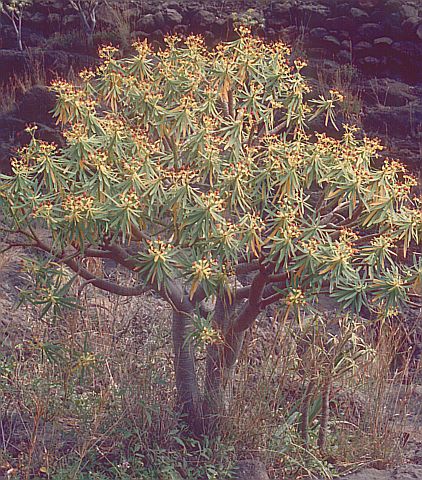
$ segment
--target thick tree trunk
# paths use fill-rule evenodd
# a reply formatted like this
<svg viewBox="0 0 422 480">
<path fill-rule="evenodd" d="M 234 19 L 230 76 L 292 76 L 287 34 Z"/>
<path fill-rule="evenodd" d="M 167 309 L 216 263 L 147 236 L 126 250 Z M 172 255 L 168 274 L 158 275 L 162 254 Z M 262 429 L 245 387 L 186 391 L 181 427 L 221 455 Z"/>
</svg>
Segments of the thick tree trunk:
<svg viewBox="0 0 422 480">
<path fill-rule="evenodd" d="M 188 314 L 174 310 L 172 328 L 174 352 L 174 367 L 176 380 L 177 396 L 177 402 L 179 409 L 184 416 L 186 421 L 193 433 L 198 435 L 204 432 L 204 424 L 196 371 L 193 345 L 188 336 L 191 323 L 191 318 Z"/>
<path fill-rule="evenodd" d="M 243 344 L 244 332 L 239 333 L 235 333 L 232 324 L 233 320 L 232 316 L 235 308 L 227 303 L 223 298 L 217 297 L 214 313 L 214 320 L 219 329 L 223 332 L 224 338 L 224 343 L 220 344 L 212 344 L 207 348 L 206 373 L 204 388 L 204 395 L 203 408 L 207 429 L 210 433 L 218 430 L 220 421 L 223 418 L 232 394 L 233 386 L 233 376 L 236 364 L 238 358 Z"/>
</svg>

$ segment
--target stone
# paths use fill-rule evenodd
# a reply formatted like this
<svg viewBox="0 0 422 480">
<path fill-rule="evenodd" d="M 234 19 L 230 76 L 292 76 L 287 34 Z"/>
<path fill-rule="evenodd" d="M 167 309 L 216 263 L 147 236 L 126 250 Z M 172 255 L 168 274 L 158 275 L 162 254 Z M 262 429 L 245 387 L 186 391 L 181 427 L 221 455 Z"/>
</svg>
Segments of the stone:
<svg viewBox="0 0 422 480">
<path fill-rule="evenodd" d="M 47 16 L 47 15 L 38 11 L 36 12 L 34 12 L 30 17 L 30 23 L 34 24 L 38 26 L 42 25 L 42 24 L 46 23 L 48 17 Z"/>
<path fill-rule="evenodd" d="M 361 41 L 354 45 L 353 49 L 356 53 L 360 53 L 360 54 L 365 51 L 373 49 L 372 48 L 372 44 L 368 42 L 364 41 Z"/>
<path fill-rule="evenodd" d="M 185 11 L 183 4 L 179 3 L 181 2 L 173 1 L 169 1 L 162 5 L 164 6 L 168 9 L 176 10 L 177 12 L 181 13 Z"/>
<path fill-rule="evenodd" d="M 379 58 L 371 56 L 365 56 L 361 62 L 361 63 L 366 65 L 367 66 L 376 66 L 380 64 L 381 62 L 381 60 Z"/>
<path fill-rule="evenodd" d="M 341 46 L 341 42 L 335 37 L 331 35 L 328 35 L 322 38 L 326 46 L 329 48 L 339 49 Z"/>
<path fill-rule="evenodd" d="M 335 10 L 336 16 L 349 16 L 351 7 L 350 4 L 350 2 L 345 2 L 347 3 L 337 3 L 335 6 Z"/>
<path fill-rule="evenodd" d="M 372 79 L 366 82 L 362 86 L 362 97 L 366 105 L 380 105 L 392 107 L 398 107 L 405 106 L 418 99 L 418 95 L 414 88 L 403 82 L 386 78 L 380 79 Z"/>
<path fill-rule="evenodd" d="M 359 472 L 347 475 L 341 478 L 344 480 L 393 480 L 393 478 L 389 472 L 381 470 L 378 470 L 374 468 L 367 468 Z"/>
<path fill-rule="evenodd" d="M 365 21 L 370 18 L 369 17 L 368 13 L 361 9 L 355 8 L 351 8 L 350 11 L 351 16 L 355 19 L 361 21 Z"/>
<path fill-rule="evenodd" d="M 140 30 L 133 30 L 135 31 L 131 32 L 131 40 L 136 41 L 142 41 L 148 38 L 149 34 L 145 32 Z"/>
<path fill-rule="evenodd" d="M 47 18 L 48 23 L 49 23 L 52 25 L 57 27 L 57 26 L 61 24 L 62 16 L 57 13 L 50 13 Z"/>
<path fill-rule="evenodd" d="M 365 23 L 358 29 L 358 33 L 363 40 L 368 41 L 373 41 L 376 37 L 381 37 L 383 33 L 383 29 L 381 25 L 377 23 Z"/>
<path fill-rule="evenodd" d="M 289 14 L 291 7 L 291 6 L 290 2 L 278 2 L 271 5 L 271 16 L 282 17 Z"/>
<path fill-rule="evenodd" d="M 330 30 L 334 31 L 338 30 L 355 31 L 356 27 L 356 23 L 351 16 L 343 16 L 339 17 L 335 17 L 326 19 L 324 23 L 324 27 Z"/>
<path fill-rule="evenodd" d="M 276 30 L 276 31 L 280 31 L 280 30 L 289 26 L 290 25 L 290 21 L 288 18 L 272 17 L 268 19 L 267 18 L 266 26 L 267 26 Z"/>
<path fill-rule="evenodd" d="M 415 33 L 419 25 L 421 24 L 422 20 L 418 17 L 409 17 L 403 21 L 401 26 L 406 36 L 406 37 L 411 36 Z"/>
<path fill-rule="evenodd" d="M 204 9 L 199 9 L 201 10 L 196 11 L 193 16 L 192 18 L 192 22 L 195 27 L 199 27 L 209 29 L 210 26 L 215 22 L 216 18 L 216 17 L 213 13 L 209 11 Z"/>
<path fill-rule="evenodd" d="M 28 59 L 28 56 L 26 52 L 19 52 L 15 50 L 9 49 L 0 49 L 0 82 L 6 81 L 13 75 L 17 76 L 21 75 L 25 72 Z"/>
<path fill-rule="evenodd" d="M 331 13 L 329 8 L 316 2 L 310 2 L 308 3 L 300 3 L 295 6 L 293 10 L 295 15 L 299 21 L 304 23 L 309 27 L 325 26 L 325 22 Z"/>
<path fill-rule="evenodd" d="M 62 25 L 68 28 L 73 27 L 79 26 L 80 23 L 79 16 L 75 14 L 69 14 L 61 17 L 61 21 Z"/>
<path fill-rule="evenodd" d="M 416 35 L 422 42 L 422 23 L 417 27 L 416 31 Z"/>
<path fill-rule="evenodd" d="M 269 478 L 264 465 L 260 461 L 254 460 L 240 460 L 235 469 L 234 480 L 269 480 Z"/>
<path fill-rule="evenodd" d="M 155 16 L 152 14 L 148 14 L 141 16 L 138 22 L 137 23 L 137 28 L 142 31 L 149 33 L 150 33 L 155 30 L 156 25 Z"/>
<path fill-rule="evenodd" d="M 328 35 L 328 31 L 326 28 L 322 27 L 318 27 L 311 29 L 309 33 L 310 37 L 310 38 L 317 39 L 321 39 Z"/>
<path fill-rule="evenodd" d="M 401 3 L 401 1 L 399 0 L 387 0 L 384 5 L 383 7 L 385 12 L 392 12 L 390 13 L 396 12 L 399 10 Z"/>
<path fill-rule="evenodd" d="M 378 37 L 380 38 L 376 38 L 373 43 L 374 43 L 375 46 L 388 46 L 392 45 L 394 41 L 389 37 Z"/>
<path fill-rule="evenodd" d="M 54 121 L 51 115 L 50 111 L 54 108 L 56 100 L 56 95 L 46 87 L 37 85 L 31 88 L 25 93 L 19 103 L 18 103 L 16 111 L 19 118 L 27 122 L 50 124 L 54 125 Z"/>
<path fill-rule="evenodd" d="M 173 9 L 167 9 L 164 14 L 165 19 L 168 24 L 172 27 L 173 27 L 182 23 L 183 21 L 183 17 L 177 10 Z"/>
<path fill-rule="evenodd" d="M 337 58 L 340 63 L 346 63 L 348 64 L 352 62 L 352 55 L 350 51 L 351 50 L 342 50 L 337 54 Z"/>
<path fill-rule="evenodd" d="M 155 29 L 165 29 L 166 27 L 166 21 L 164 16 L 162 12 L 160 11 L 159 11 L 154 15 L 155 25 Z"/>
<path fill-rule="evenodd" d="M 369 9 L 373 8 L 379 4 L 380 2 L 380 0 L 358 0 L 358 4 L 361 8 L 365 9 Z"/>
<path fill-rule="evenodd" d="M 417 7 L 409 4 L 405 4 L 400 7 L 400 12 L 405 18 L 414 17 L 418 17 L 419 12 Z"/>
<path fill-rule="evenodd" d="M 395 137 L 406 137 L 412 134 L 418 124 L 422 124 L 422 104 L 408 105 L 397 107 L 380 106 L 372 107 L 368 107 L 363 118 L 363 125 L 366 130 Z"/>
<path fill-rule="evenodd" d="M 392 47 L 398 54 L 411 59 L 422 58 L 422 44 L 416 44 L 415 42 L 407 41 L 399 41 L 393 43 Z"/>
</svg>

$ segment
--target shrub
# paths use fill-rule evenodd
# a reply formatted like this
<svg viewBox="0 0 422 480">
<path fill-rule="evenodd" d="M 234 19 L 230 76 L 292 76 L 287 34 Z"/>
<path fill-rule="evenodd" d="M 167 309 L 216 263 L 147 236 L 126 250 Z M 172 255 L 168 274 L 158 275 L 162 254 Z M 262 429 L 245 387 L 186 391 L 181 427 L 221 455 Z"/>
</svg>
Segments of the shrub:
<svg viewBox="0 0 422 480">
<path fill-rule="evenodd" d="M 41 288 L 34 291 L 33 301 L 55 315 L 74 305 L 70 286 L 77 276 L 96 287 L 123 296 L 141 295 L 151 288 L 173 308 L 174 365 L 179 406 L 191 428 L 196 432 L 213 431 L 227 406 L 235 367 L 246 332 L 270 305 L 282 304 L 286 315 L 297 314 L 299 327 L 308 321 L 307 312 L 316 308 L 319 296 L 327 293 L 355 315 L 364 307 L 370 311 L 390 311 L 401 308 L 415 293 L 421 281 L 421 265 L 417 257 L 403 265 L 397 261 L 396 246 L 407 256 L 411 241 L 420 242 L 422 219 L 419 201 L 410 194 L 416 180 L 395 160 L 386 160 L 379 170 L 373 163 L 382 148 L 377 139 L 361 138 L 355 128 L 346 125 L 340 139 L 306 133 L 307 123 L 322 114 L 326 124 L 334 119 L 335 102 L 342 100 L 339 92 L 307 101 L 309 87 L 300 72 L 305 63 L 289 60 L 289 49 L 282 43 L 266 44 L 241 27 L 238 38 L 208 51 L 199 37 L 166 37 L 167 48 L 154 52 L 146 42 L 134 44 L 136 54 L 119 60 L 115 47 L 101 49 L 102 65 L 93 71 L 82 71 L 80 87 L 57 81 L 52 88 L 59 95 L 54 114 L 63 127 L 67 143 L 64 149 L 38 140 L 34 129 L 29 129 L 33 138 L 12 162 L 13 175 L 1 177 L 0 196 L 12 225 L 9 246 L 26 245 L 46 253 L 48 259 L 36 270 Z M 85 260 L 93 257 L 110 260 L 130 273 L 125 284 L 89 270 Z M 195 348 L 199 342 L 206 347 L 206 366 L 197 370 Z M 198 381 L 198 370 L 205 372 L 202 381 Z M 50 233 L 41 236 L 40 225 Z"/>
<path fill-rule="evenodd" d="M 97 23 L 97 11 L 100 5 L 102 4 L 102 0 L 69 0 L 70 5 L 77 11 L 80 17 L 89 45 L 92 46 L 93 42 L 93 37 Z"/>
<path fill-rule="evenodd" d="M 21 52 L 23 50 L 22 35 L 22 23 L 24 11 L 26 8 L 32 4 L 32 0 L 0 0 L 0 12 L 7 16 L 12 23 L 14 29 L 16 34 L 18 47 Z"/>
</svg>

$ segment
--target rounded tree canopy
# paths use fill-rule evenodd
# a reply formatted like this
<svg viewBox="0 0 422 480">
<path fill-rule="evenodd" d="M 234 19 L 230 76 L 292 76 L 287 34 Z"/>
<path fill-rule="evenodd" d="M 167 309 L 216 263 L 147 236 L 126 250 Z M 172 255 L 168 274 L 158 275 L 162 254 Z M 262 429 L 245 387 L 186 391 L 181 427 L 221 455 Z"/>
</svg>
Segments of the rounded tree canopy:
<svg viewBox="0 0 422 480">
<path fill-rule="evenodd" d="M 60 80 L 51 86 L 58 96 L 54 115 L 63 126 L 66 143 L 63 148 L 38 140 L 34 128 L 30 129 L 32 140 L 12 161 L 13 175 L 1 177 L 0 197 L 17 231 L 27 236 L 30 244 L 49 252 L 58 260 L 102 289 L 112 285 L 107 279 L 96 279 L 79 263 L 83 257 L 97 256 L 116 260 L 134 273 L 140 283 L 115 291 L 122 294 L 138 294 L 146 284 L 164 293 L 175 281 L 183 282 L 191 300 L 225 292 L 231 301 L 238 295 L 234 275 L 257 270 L 267 276 L 264 283 L 274 285 L 273 290 L 259 299 L 259 310 L 279 299 L 296 306 L 312 300 L 322 289 L 357 312 L 363 306 L 391 309 L 408 300 L 421 283 L 422 268 L 418 258 L 399 265 L 396 251 L 400 243 L 406 256 L 411 242 L 420 243 L 422 224 L 420 201 L 410 193 L 416 181 L 399 162 L 387 159 L 379 169 L 373 164 L 382 148 L 378 140 L 368 138 L 349 125 L 335 139 L 323 133 L 308 133 L 308 123 L 320 115 L 327 124 L 334 121 L 334 109 L 343 96 L 337 91 L 309 100 L 310 89 L 301 71 L 305 62 L 290 59 L 290 50 L 284 43 L 266 43 L 241 26 L 238 38 L 208 51 L 200 37 L 167 36 L 165 49 L 154 50 L 147 42 L 136 42 L 134 55 L 119 59 L 117 48 L 105 47 L 100 50 L 101 64 L 95 69 L 82 72 L 76 86 Z M 34 233 L 38 224 L 49 230 L 51 239 L 43 241 Z"/>
</svg>

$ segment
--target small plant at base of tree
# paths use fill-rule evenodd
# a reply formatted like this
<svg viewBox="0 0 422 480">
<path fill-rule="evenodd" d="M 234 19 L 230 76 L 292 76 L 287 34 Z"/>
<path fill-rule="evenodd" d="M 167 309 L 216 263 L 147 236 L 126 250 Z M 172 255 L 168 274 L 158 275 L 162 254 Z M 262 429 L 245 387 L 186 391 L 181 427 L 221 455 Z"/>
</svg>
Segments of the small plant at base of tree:
<svg viewBox="0 0 422 480">
<path fill-rule="evenodd" d="M 342 95 L 332 89 L 328 97 L 305 101 L 309 88 L 301 72 L 304 62 L 289 60 L 289 49 L 282 43 L 267 44 L 240 26 L 238 38 L 207 51 L 201 37 L 166 37 L 167 48 L 154 52 L 147 42 L 134 44 L 136 54 L 120 60 L 117 48 L 105 47 L 100 50 L 102 64 L 95 70 L 81 72 L 81 86 L 56 81 L 52 88 L 58 95 L 55 116 L 65 127 L 66 146 L 62 148 L 37 140 L 35 129 L 29 129 L 33 139 L 12 161 L 13 175 L 1 177 L 0 197 L 10 223 L 9 247 L 27 245 L 43 252 L 49 257 L 49 271 L 63 276 L 63 266 L 72 272 L 70 279 L 54 282 L 48 290 L 34 291 L 34 302 L 56 313 L 73 305 L 67 297 L 76 276 L 101 289 L 123 296 L 141 295 L 151 288 L 172 306 L 174 361 L 178 406 L 194 433 L 215 432 L 228 407 L 234 372 L 246 332 L 270 305 L 281 303 L 287 314 L 296 312 L 303 323 L 303 312 L 317 304 L 319 294 L 329 294 L 356 316 L 362 307 L 392 309 L 411 301 L 421 283 L 422 267 L 417 257 L 410 266 L 396 262 L 395 246 L 401 245 L 406 256 L 410 243 L 420 241 L 422 222 L 419 200 L 410 195 L 415 180 L 398 161 L 387 160 L 380 170 L 372 164 L 382 147 L 376 139 L 360 138 L 354 128 L 346 125 L 341 139 L 306 132 L 307 122 L 322 114 L 326 124 L 334 119 L 335 105 Z M 89 271 L 84 261 L 91 257 L 110 260 L 129 272 L 126 285 Z M 206 336 L 205 378 L 199 382 L 194 343 Z M 49 231 L 49 236 L 39 234 L 40 225 Z M 193 334 L 194 323 L 203 329 Z"/>
<path fill-rule="evenodd" d="M 22 33 L 22 23 L 24 11 L 28 7 L 32 4 L 32 0 L 0 0 L 0 13 L 3 13 L 11 22 L 15 31 L 19 50 L 23 52 Z"/>
</svg>

